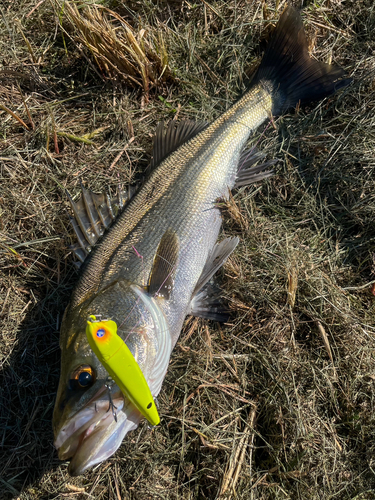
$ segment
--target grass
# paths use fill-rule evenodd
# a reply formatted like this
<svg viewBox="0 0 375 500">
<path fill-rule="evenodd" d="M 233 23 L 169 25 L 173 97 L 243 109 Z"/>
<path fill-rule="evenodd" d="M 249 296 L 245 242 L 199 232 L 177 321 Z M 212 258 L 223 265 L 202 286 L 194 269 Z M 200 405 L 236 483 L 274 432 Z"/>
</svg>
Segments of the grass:
<svg viewBox="0 0 375 500">
<path fill-rule="evenodd" d="M 144 29 L 138 28 L 137 33 L 132 27 L 122 16 L 104 6 L 81 2 L 76 4 L 67 1 L 57 5 L 60 9 L 59 16 L 62 27 L 66 22 L 73 32 L 71 36 L 63 27 L 63 32 L 73 39 L 78 50 L 82 47 L 87 50 L 104 76 L 114 81 L 119 79 L 132 86 L 142 87 L 147 98 L 150 89 L 167 80 L 173 80 L 172 74 L 168 64 L 168 57 L 163 38 L 163 31 L 152 30 L 152 36 Z"/>
<path fill-rule="evenodd" d="M 266 39 L 285 2 L 205 1 L 107 1 L 95 7 L 92 2 L 25 1 L 5 1 L 0 8 L 0 268 L 0 364 L 1 368 L 0 417 L 0 497 L 33 500 L 64 498 L 165 499 L 374 499 L 375 378 L 374 297 L 375 192 L 374 188 L 375 14 L 372 2 L 310 2 L 302 11 L 313 57 L 343 66 L 355 81 L 349 89 L 322 102 L 275 119 L 275 124 L 258 131 L 252 140 L 270 157 L 279 158 L 276 175 L 261 185 L 238 190 L 223 211 L 225 235 L 239 235 L 242 241 L 219 277 L 234 315 L 227 326 L 189 318 L 173 354 L 160 397 L 161 426 L 150 432 L 145 424 L 128 436 L 115 456 L 80 478 L 68 477 L 66 463 L 59 463 L 53 444 L 51 418 L 59 375 L 59 324 L 77 276 L 68 245 L 71 241 L 65 188 L 78 194 L 80 178 L 94 191 L 140 180 L 150 160 L 153 133 L 159 120 L 184 119 L 213 120 L 244 91 L 265 47 Z"/>
</svg>

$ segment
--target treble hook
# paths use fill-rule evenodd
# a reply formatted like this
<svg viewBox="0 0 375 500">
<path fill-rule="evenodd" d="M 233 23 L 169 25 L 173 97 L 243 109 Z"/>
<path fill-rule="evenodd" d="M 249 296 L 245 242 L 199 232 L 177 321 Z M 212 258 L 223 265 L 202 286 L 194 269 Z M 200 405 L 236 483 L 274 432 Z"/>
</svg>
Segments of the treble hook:
<svg viewBox="0 0 375 500">
<path fill-rule="evenodd" d="M 114 384 L 114 382 L 112 378 L 108 376 L 106 380 L 105 386 L 108 390 L 109 406 L 107 412 L 111 409 L 114 419 L 117 423 L 117 415 L 115 410 L 117 410 L 117 408 L 114 404 L 112 399 L 111 390 Z"/>
</svg>

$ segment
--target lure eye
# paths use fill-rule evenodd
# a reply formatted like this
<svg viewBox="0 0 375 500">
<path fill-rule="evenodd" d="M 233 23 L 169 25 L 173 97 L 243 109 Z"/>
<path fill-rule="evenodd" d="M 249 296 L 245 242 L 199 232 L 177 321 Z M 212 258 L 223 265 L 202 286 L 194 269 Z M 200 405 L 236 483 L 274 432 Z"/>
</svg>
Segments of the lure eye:
<svg viewBox="0 0 375 500">
<path fill-rule="evenodd" d="M 91 386 L 95 381 L 95 374 L 93 368 L 89 365 L 81 365 L 75 369 L 72 373 L 69 382 L 70 389 L 74 390 L 75 389 L 85 389 Z"/>
<path fill-rule="evenodd" d="M 105 334 L 106 333 L 104 329 L 102 328 L 101 328 L 97 330 L 96 335 L 98 338 L 102 338 Z"/>
</svg>

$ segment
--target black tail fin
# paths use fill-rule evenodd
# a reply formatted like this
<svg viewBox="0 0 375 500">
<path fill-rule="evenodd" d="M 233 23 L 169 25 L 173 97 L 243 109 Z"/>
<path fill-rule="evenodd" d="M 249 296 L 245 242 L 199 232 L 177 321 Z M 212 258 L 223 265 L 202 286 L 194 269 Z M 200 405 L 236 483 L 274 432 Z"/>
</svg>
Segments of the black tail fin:
<svg viewBox="0 0 375 500">
<path fill-rule="evenodd" d="M 288 6 L 282 14 L 269 43 L 258 71 L 254 78 L 254 82 L 263 84 L 273 95 L 273 113 L 278 114 L 283 111 L 294 106 L 299 102 L 304 102 L 322 99 L 324 97 L 331 94 L 350 83 L 351 79 L 343 79 L 344 73 L 343 69 L 313 60 L 309 57 L 306 38 L 300 14 L 295 8 Z"/>
</svg>

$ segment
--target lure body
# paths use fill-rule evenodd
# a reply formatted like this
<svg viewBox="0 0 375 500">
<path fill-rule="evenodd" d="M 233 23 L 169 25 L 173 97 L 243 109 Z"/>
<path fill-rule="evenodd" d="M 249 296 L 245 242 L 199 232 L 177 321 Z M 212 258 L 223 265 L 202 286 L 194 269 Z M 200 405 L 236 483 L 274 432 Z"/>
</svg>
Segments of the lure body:
<svg viewBox="0 0 375 500">
<path fill-rule="evenodd" d="M 91 316 L 87 322 L 86 333 L 89 344 L 95 354 L 110 376 L 116 383 L 121 391 L 153 426 L 158 425 L 160 421 L 156 405 L 146 380 L 140 368 L 133 355 L 125 343 L 117 333 L 117 324 L 112 320 L 97 321 L 95 316 Z"/>
</svg>

